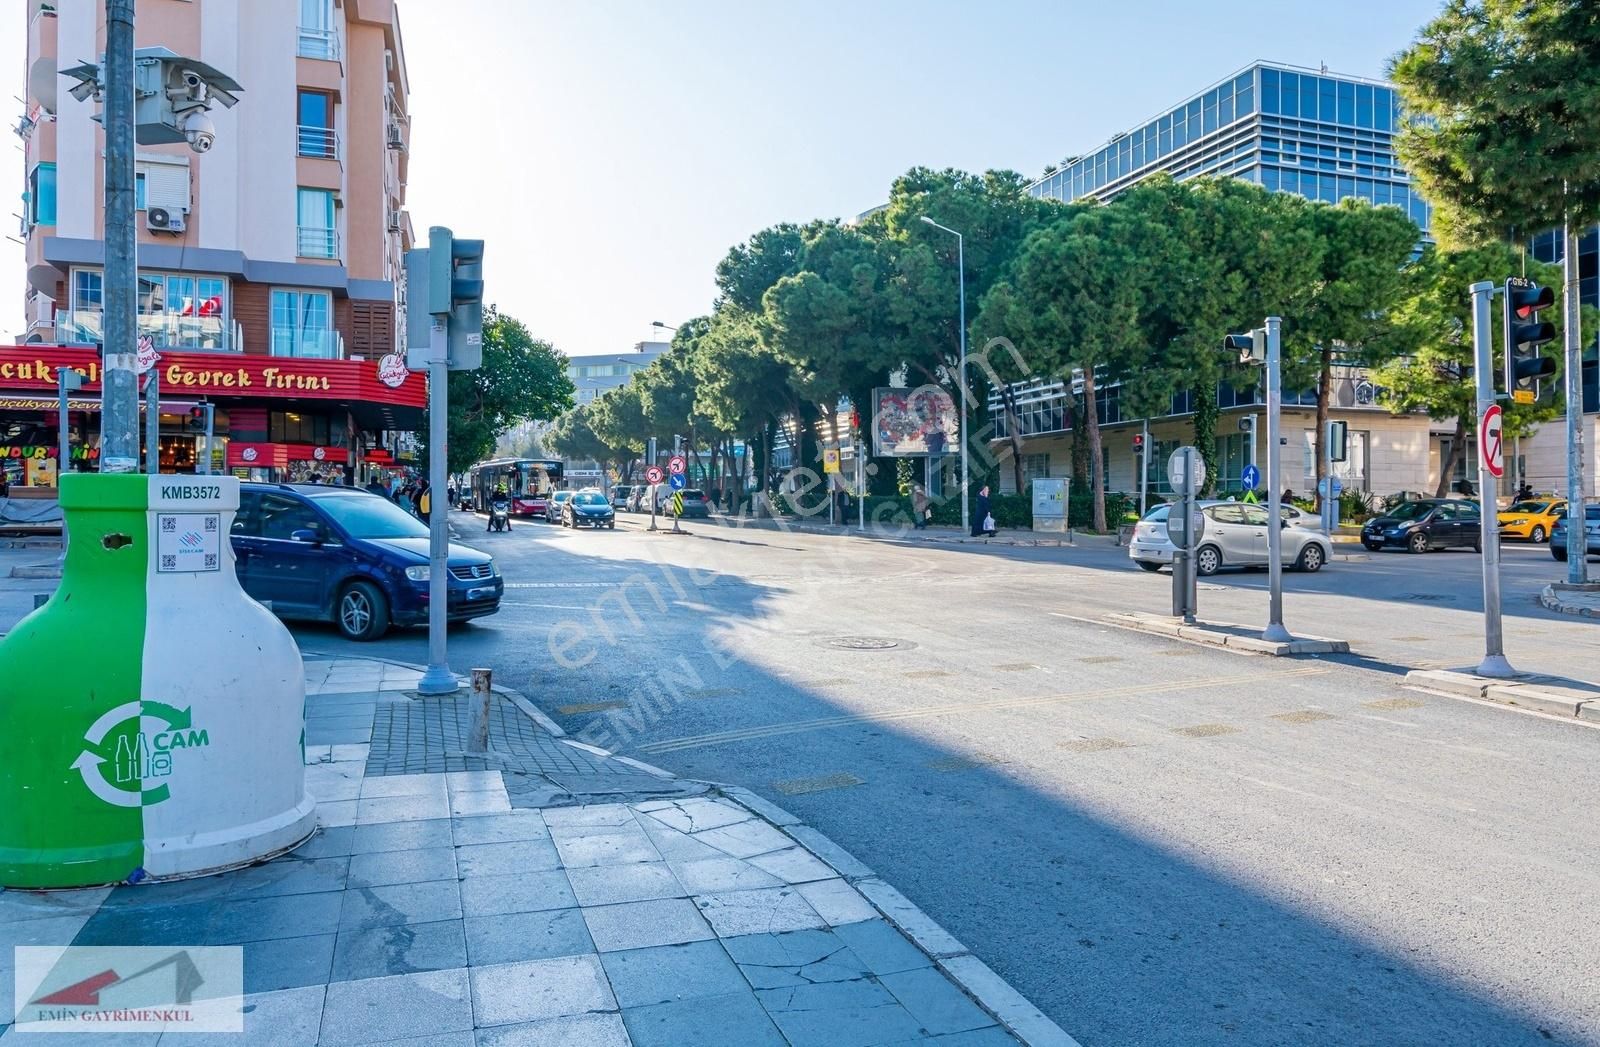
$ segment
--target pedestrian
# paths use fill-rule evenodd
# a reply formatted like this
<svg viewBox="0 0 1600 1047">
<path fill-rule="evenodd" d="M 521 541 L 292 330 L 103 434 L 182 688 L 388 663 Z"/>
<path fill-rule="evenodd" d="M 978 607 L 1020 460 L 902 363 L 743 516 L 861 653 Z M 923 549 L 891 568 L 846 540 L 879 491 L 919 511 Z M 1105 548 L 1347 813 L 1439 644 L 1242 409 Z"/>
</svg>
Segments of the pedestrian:
<svg viewBox="0 0 1600 1047">
<path fill-rule="evenodd" d="M 381 480 L 374 476 L 365 487 L 367 491 L 385 498 L 389 497 L 388 489 Z"/>
<path fill-rule="evenodd" d="M 402 484 L 397 487 L 394 497 L 395 503 L 408 512 L 413 512 L 413 507 L 411 496 L 411 486 L 408 482 Z"/>
<path fill-rule="evenodd" d="M 9 472 L 2 466 L 0 466 L 0 498 L 9 497 L 10 485 Z"/>
<path fill-rule="evenodd" d="M 453 482 L 447 486 L 447 508 L 453 508 L 457 503 L 457 488 Z"/>
<path fill-rule="evenodd" d="M 429 523 L 431 510 L 431 489 L 427 480 L 423 480 L 417 489 L 415 497 L 416 513 L 424 523 Z"/>
<path fill-rule="evenodd" d="M 931 515 L 927 493 L 921 483 L 913 483 L 911 499 L 913 508 L 914 526 L 917 530 L 925 529 Z"/>
<path fill-rule="evenodd" d="M 1285 488 L 1280 497 L 1280 503 L 1286 505 L 1292 504 L 1294 497 L 1293 491 L 1289 488 Z"/>
<path fill-rule="evenodd" d="M 321 483 L 320 475 L 313 471 L 309 474 L 304 482 L 308 484 L 317 485 Z"/>
<path fill-rule="evenodd" d="M 990 488 L 986 485 L 981 488 L 977 497 L 976 507 L 972 520 L 971 536 L 975 537 L 984 536 L 992 537 L 996 535 L 995 523 L 990 510 Z"/>
</svg>

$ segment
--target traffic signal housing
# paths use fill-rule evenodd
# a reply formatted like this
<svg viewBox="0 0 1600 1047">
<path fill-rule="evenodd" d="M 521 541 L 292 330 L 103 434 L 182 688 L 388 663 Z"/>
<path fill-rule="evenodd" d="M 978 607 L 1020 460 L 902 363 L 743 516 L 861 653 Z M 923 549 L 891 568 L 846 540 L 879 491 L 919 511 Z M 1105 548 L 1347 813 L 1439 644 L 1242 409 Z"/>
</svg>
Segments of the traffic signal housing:
<svg viewBox="0 0 1600 1047">
<path fill-rule="evenodd" d="M 207 403 L 194 405 L 189 409 L 187 422 L 189 430 L 196 433 L 206 433 L 210 428 L 210 416 L 214 406 Z"/>
<path fill-rule="evenodd" d="M 1540 347 L 1555 337 L 1554 324 L 1538 321 L 1538 311 L 1554 304 L 1554 290 L 1514 276 L 1506 281 L 1503 298 L 1505 347 L 1504 358 L 1504 379 L 1506 392 L 1515 403 L 1532 403 L 1538 398 L 1541 378 L 1554 374 L 1556 367 L 1555 360 L 1540 353 Z"/>
<path fill-rule="evenodd" d="M 1264 364 L 1266 353 L 1266 333 L 1264 329 L 1256 329 L 1246 333 L 1224 335 L 1223 346 L 1224 351 L 1237 351 L 1240 364 Z"/>
<path fill-rule="evenodd" d="M 405 261 L 406 279 L 407 343 L 411 352 L 408 363 L 425 366 L 431 343 L 432 318 L 445 318 L 448 367 L 453 370 L 475 370 L 482 364 L 483 240 L 457 238 L 447 227 L 431 227 L 428 247 L 407 251 Z"/>
</svg>

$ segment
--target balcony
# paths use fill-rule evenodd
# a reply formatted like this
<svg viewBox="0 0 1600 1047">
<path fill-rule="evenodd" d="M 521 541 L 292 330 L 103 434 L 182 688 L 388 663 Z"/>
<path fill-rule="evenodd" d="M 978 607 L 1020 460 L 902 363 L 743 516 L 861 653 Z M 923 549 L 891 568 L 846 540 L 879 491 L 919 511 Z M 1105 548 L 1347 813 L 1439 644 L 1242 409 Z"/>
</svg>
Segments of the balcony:
<svg viewBox="0 0 1600 1047">
<path fill-rule="evenodd" d="M 323 359 L 344 359 L 344 346 L 342 337 L 336 330 L 274 325 L 271 329 L 271 356 Z"/>
<path fill-rule="evenodd" d="M 244 351 L 242 331 L 238 324 L 220 316 L 191 316 L 167 313 L 140 314 L 137 318 L 137 330 L 141 337 L 149 336 L 158 350 L 235 352 Z M 103 338 L 103 317 L 99 311 L 80 311 L 72 313 L 55 311 L 55 341 L 60 344 L 77 345 L 97 345 Z"/>
<path fill-rule="evenodd" d="M 340 57 L 339 37 L 336 30 L 305 27 L 299 27 L 297 54 L 305 58 L 337 61 Z"/>
<path fill-rule="evenodd" d="M 297 256 L 306 258 L 333 259 L 338 257 L 338 239 L 337 230 L 329 228 L 307 227 L 297 227 Z"/>
<path fill-rule="evenodd" d="M 304 157 L 318 158 L 340 160 L 338 135 L 334 129 L 300 124 L 297 128 L 297 155 Z"/>
</svg>

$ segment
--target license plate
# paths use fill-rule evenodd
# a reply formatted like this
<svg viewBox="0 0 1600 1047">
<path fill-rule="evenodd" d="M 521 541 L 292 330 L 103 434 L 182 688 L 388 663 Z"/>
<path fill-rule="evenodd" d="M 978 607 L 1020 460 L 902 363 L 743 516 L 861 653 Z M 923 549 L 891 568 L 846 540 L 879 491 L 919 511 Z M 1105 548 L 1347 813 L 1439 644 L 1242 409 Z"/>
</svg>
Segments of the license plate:
<svg viewBox="0 0 1600 1047">
<path fill-rule="evenodd" d="M 494 591 L 493 587 L 480 587 L 469 589 L 466 594 L 466 599 L 469 601 L 478 599 L 485 596 L 492 595 Z"/>
</svg>

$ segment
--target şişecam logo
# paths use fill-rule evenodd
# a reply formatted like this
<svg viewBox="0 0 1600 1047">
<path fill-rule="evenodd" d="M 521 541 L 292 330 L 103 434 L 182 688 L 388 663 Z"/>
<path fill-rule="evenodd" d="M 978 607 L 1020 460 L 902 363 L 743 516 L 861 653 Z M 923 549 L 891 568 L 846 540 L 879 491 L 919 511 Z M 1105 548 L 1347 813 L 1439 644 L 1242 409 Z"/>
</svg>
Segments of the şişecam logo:
<svg viewBox="0 0 1600 1047">
<path fill-rule="evenodd" d="M 153 806 L 169 799 L 170 793 L 165 782 L 151 786 L 151 782 L 171 775 L 174 758 L 189 750 L 209 746 L 208 731 L 193 728 L 191 711 L 152 701 L 135 701 L 110 709 L 95 721 L 84 735 L 85 747 L 70 767 L 80 772 L 86 787 L 100 800 L 121 807 Z"/>
</svg>

